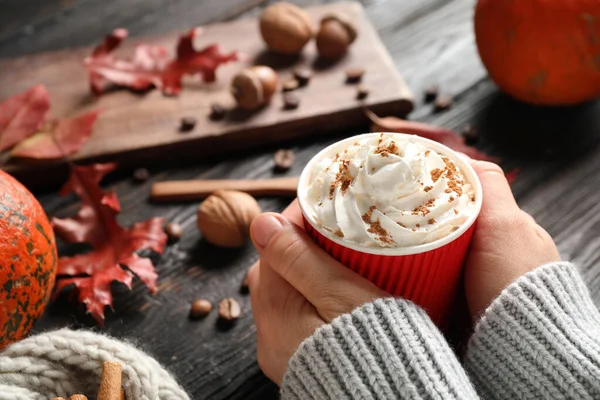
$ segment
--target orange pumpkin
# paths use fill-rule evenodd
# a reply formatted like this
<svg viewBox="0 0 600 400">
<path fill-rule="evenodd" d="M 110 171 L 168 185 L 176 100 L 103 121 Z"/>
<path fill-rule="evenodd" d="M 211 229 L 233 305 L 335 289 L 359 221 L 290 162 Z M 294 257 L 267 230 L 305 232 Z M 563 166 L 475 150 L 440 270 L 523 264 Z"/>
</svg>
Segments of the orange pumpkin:
<svg viewBox="0 0 600 400">
<path fill-rule="evenodd" d="M 592 99 L 600 95 L 600 0 L 478 0 L 475 12 L 475 32 L 477 47 L 482 60 L 491 77 L 502 90 L 520 100 L 538 105 L 571 105 Z"/>
<path fill-rule="evenodd" d="M 42 313 L 54 286 L 57 262 L 57 254 L 53 230 L 40 204 L 28 190 L 8 174 L 0 171 L 0 349 L 25 336 Z"/>
</svg>

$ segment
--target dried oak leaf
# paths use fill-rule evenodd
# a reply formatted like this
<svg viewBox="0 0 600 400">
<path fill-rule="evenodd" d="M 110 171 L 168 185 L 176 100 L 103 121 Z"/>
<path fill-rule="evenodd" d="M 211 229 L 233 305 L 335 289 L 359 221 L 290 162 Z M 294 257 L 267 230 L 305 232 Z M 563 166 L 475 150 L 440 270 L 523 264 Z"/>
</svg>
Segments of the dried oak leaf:
<svg viewBox="0 0 600 400">
<path fill-rule="evenodd" d="M 169 57 L 166 49 L 162 46 L 156 46 L 144 44 L 137 45 L 132 60 L 119 59 L 113 56 L 112 52 L 118 47 L 127 36 L 127 31 L 123 29 L 117 29 L 107 36 L 102 44 L 96 47 L 91 55 L 84 60 L 84 65 L 88 69 L 92 91 L 98 96 L 102 93 L 107 83 L 128 87 L 137 90 L 144 90 L 155 86 L 162 89 L 166 94 L 173 95 L 178 94 L 181 89 L 181 80 L 184 75 L 195 75 L 200 74 L 207 83 L 215 80 L 215 71 L 221 64 L 238 59 L 237 53 L 223 54 L 217 45 L 211 45 L 200 51 L 194 49 L 193 40 L 202 30 L 196 28 L 181 36 L 177 48 L 177 56 L 174 60 Z"/>
<path fill-rule="evenodd" d="M 498 158 L 485 154 L 474 147 L 466 144 L 464 137 L 451 130 L 420 122 L 410 121 L 395 117 L 379 117 L 374 113 L 369 110 L 365 110 L 366 115 L 372 121 L 372 132 L 392 132 L 412 134 L 426 138 L 440 143 L 458 152 L 461 152 L 474 159 L 498 162 Z"/>
<path fill-rule="evenodd" d="M 73 154 L 79 150 L 91 137 L 93 128 L 100 111 L 93 111 L 72 119 L 60 119 L 45 123 L 39 131 L 34 135 L 20 142 L 11 152 L 11 157 L 39 159 L 56 159 Z"/>
<path fill-rule="evenodd" d="M 36 85 L 24 92 L 9 98 L 0 103 L 0 152 L 10 148 L 14 146 L 22 140 L 34 134 L 43 123 L 50 106 L 50 100 L 46 88 L 42 85 Z"/>
<path fill-rule="evenodd" d="M 53 297 L 57 296 L 66 286 L 75 285 L 79 301 L 85 304 L 87 310 L 101 325 L 104 320 L 104 310 L 106 306 L 112 307 L 112 297 L 110 286 L 112 281 L 119 281 L 131 288 L 132 272 L 142 280 L 152 293 L 156 292 L 157 275 L 151 260 L 138 256 L 136 252 L 147 248 L 161 255 L 168 239 L 162 228 L 164 218 L 154 218 L 135 224 L 129 229 L 121 227 L 116 220 L 116 216 L 120 211 L 120 205 L 117 196 L 113 191 L 106 193 L 99 187 L 99 183 L 106 174 L 115 168 L 116 164 L 95 164 L 90 166 L 73 166 L 71 172 L 71 176 L 61 190 L 61 196 L 72 192 L 81 198 L 81 208 L 75 217 L 63 219 L 53 218 L 52 225 L 58 237 L 69 243 L 88 243 L 93 247 L 93 251 L 71 257 L 61 257 L 58 266 L 58 277 Z"/>
</svg>

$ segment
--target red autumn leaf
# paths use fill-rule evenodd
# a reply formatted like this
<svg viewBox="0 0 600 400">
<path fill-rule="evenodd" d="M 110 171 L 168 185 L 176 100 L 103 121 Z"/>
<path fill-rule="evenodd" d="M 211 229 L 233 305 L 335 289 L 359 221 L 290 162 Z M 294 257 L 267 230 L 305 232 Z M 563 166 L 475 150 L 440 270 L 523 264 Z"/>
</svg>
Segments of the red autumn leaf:
<svg viewBox="0 0 600 400">
<path fill-rule="evenodd" d="M 215 71 L 218 66 L 227 62 L 237 60 L 237 53 L 223 54 L 216 45 L 211 45 L 200 51 L 194 50 L 193 39 L 202 31 L 197 28 L 181 36 L 177 48 L 177 55 L 176 59 L 170 59 L 164 47 L 144 44 L 138 45 L 131 60 L 119 59 L 112 55 L 112 51 L 116 49 L 127 36 L 127 31 L 123 29 L 117 29 L 107 36 L 102 44 L 96 47 L 91 55 L 84 60 L 84 65 L 88 69 L 92 91 L 98 96 L 102 93 L 107 83 L 128 87 L 135 90 L 144 90 L 155 86 L 161 88 L 166 94 L 177 94 L 181 89 L 181 80 L 184 75 L 193 75 L 200 74 L 206 82 L 211 82 L 215 80 Z"/>
<path fill-rule="evenodd" d="M 11 155 L 13 157 L 41 159 L 55 159 L 70 155 L 76 152 L 88 141 L 92 134 L 93 127 L 100 111 L 93 111 L 72 119 L 61 119 L 50 122 L 44 125 L 40 131 L 34 135 L 22 141 L 12 150 Z"/>
<path fill-rule="evenodd" d="M 393 132 L 411 134 L 417 135 L 440 143 L 458 152 L 461 152 L 474 159 L 497 162 L 498 158 L 485 154 L 474 147 L 466 144 L 464 137 L 451 130 L 420 122 L 410 121 L 395 117 L 379 117 L 369 110 L 365 110 L 367 117 L 371 120 L 372 124 L 371 128 L 373 132 Z"/>
<path fill-rule="evenodd" d="M 45 87 L 42 85 L 37 85 L 24 92 L 9 98 L 0 103 L 0 152 L 12 147 L 24 139 L 34 134 L 42 124 L 50 107 L 50 99 Z"/>
<path fill-rule="evenodd" d="M 129 36 L 126 29 L 115 29 L 112 33 L 106 36 L 103 43 L 96 47 L 90 56 L 83 61 L 89 72 L 90 83 L 93 93 L 97 95 L 101 95 L 108 82 L 121 86 L 129 87 L 135 90 L 144 90 L 154 86 L 161 86 L 160 76 L 169 61 L 166 49 L 161 46 L 140 45 L 135 48 L 133 60 L 116 59 L 111 53 Z"/>
<path fill-rule="evenodd" d="M 194 38 L 202 32 L 198 27 L 185 34 L 181 35 L 177 47 L 177 58 L 168 65 L 162 76 L 163 84 L 163 91 L 168 94 L 178 94 L 181 89 L 181 80 L 184 75 L 201 75 L 203 80 L 207 82 L 214 82 L 216 78 L 215 72 L 219 65 L 232 61 L 238 60 L 238 55 L 234 52 L 224 55 L 218 45 L 211 45 L 199 51 L 195 50 L 193 43 Z"/>
<path fill-rule="evenodd" d="M 113 191 L 106 193 L 99 187 L 99 183 L 106 174 L 115 168 L 116 164 L 96 164 L 89 166 L 73 166 L 70 178 L 60 191 L 61 195 L 76 193 L 81 199 L 81 208 L 75 217 L 63 219 L 53 218 L 52 225 L 58 237 L 69 243 L 88 243 L 95 249 L 91 252 L 70 257 L 61 257 L 59 261 L 54 298 L 68 285 L 75 285 L 79 301 L 85 304 L 88 312 L 101 324 L 104 320 L 104 310 L 106 306 L 112 307 L 113 301 L 110 286 L 112 281 L 119 281 L 131 288 L 132 272 L 142 280 L 152 293 L 156 292 L 157 275 L 151 261 L 136 254 L 140 250 L 149 249 L 160 254 L 163 252 L 167 239 L 162 227 L 164 218 L 154 218 L 135 224 L 129 229 L 121 227 L 116 220 L 116 216 L 120 211 L 120 206 L 116 195 Z"/>
</svg>

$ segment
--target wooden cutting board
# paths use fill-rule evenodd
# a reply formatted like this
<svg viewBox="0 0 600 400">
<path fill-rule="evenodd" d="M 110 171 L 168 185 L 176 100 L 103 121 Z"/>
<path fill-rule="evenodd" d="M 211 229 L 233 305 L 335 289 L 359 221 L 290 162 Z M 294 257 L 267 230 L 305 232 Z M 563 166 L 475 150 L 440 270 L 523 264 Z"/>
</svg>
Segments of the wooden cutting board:
<svg viewBox="0 0 600 400">
<path fill-rule="evenodd" d="M 367 107 L 383 115 L 403 115 L 413 110 L 412 95 L 369 21 L 361 5 L 353 1 L 312 7 L 307 10 L 316 24 L 325 13 L 338 12 L 348 15 L 356 24 L 359 34 L 348 55 L 336 63 L 328 65 L 318 58 L 313 41 L 308 45 L 300 57 L 283 57 L 267 52 L 260 36 L 256 18 L 206 26 L 195 44 L 198 49 L 212 43 L 219 43 L 225 51 L 237 50 L 247 55 L 247 60 L 221 66 L 217 73 L 217 82 L 208 84 L 187 78 L 179 97 L 165 97 L 158 89 L 139 95 L 125 89 L 111 91 L 96 99 L 90 92 L 87 74 L 81 63 L 92 48 L 69 49 L 0 61 L 0 99 L 21 92 L 38 83 L 46 84 L 52 101 L 51 115 L 57 117 L 74 116 L 93 109 L 103 109 L 90 141 L 71 159 L 77 163 L 116 161 L 127 167 L 150 165 L 184 157 L 195 157 L 249 148 L 302 136 L 319 135 L 329 131 L 345 129 L 366 122 L 362 107 Z M 292 76 L 292 69 L 298 66 L 310 67 L 314 74 L 309 85 L 296 91 L 301 103 L 297 110 L 283 110 L 281 93 L 277 93 L 270 105 L 254 112 L 236 109 L 228 89 L 233 74 L 250 64 L 267 64 L 277 70 L 281 81 Z M 63 160 L 50 162 L 11 162 L 1 167 L 33 187 L 66 172 Z M 128 39 L 117 53 L 127 58 L 137 43 L 143 42 L 163 45 L 173 51 L 180 31 L 166 36 Z M 363 82 L 371 91 L 365 100 L 356 100 L 356 85 L 345 84 L 345 69 L 355 66 L 367 69 Z M 212 121 L 208 118 L 211 104 L 217 102 L 231 110 L 222 121 Z M 180 118 L 186 116 L 197 117 L 197 124 L 193 132 L 179 133 Z"/>
</svg>

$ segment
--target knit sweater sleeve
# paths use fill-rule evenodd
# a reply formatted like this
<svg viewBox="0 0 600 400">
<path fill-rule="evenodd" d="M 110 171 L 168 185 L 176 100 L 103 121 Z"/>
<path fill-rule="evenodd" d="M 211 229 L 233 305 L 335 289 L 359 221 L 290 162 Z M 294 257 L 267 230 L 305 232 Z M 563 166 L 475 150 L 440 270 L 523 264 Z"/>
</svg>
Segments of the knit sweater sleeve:
<svg viewBox="0 0 600 400">
<path fill-rule="evenodd" d="M 565 262 L 557 262 L 540 267 L 515 281 L 493 302 L 477 325 L 468 345 L 465 360 L 465 367 L 482 397 L 486 399 L 600 399 L 600 314 L 591 299 L 586 287 L 574 266 Z"/>
<path fill-rule="evenodd" d="M 291 359 L 281 387 L 282 399 L 435 399 L 474 399 L 478 398 L 461 365 L 443 337 L 422 309 L 410 302 L 400 299 L 386 298 L 363 305 L 351 313 L 340 316 L 327 325 L 321 327 L 310 337 L 303 342 Z"/>
</svg>

